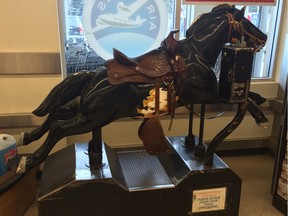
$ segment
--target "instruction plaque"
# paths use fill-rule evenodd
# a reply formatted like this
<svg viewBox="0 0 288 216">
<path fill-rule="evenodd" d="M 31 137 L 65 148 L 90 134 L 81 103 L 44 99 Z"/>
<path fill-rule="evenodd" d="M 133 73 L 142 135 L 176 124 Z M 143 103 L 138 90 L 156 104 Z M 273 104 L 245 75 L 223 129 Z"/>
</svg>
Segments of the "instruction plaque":
<svg viewBox="0 0 288 216">
<path fill-rule="evenodd" d="M 204 212 L 212 211 L 223 210 L 225 209 L 226 193 L 226 186 L 222 188 L 205 189 L 199 190 L 194 190 L 193 192 L 192 207 L 192 211 L 193 213 Z"/>
</svg>

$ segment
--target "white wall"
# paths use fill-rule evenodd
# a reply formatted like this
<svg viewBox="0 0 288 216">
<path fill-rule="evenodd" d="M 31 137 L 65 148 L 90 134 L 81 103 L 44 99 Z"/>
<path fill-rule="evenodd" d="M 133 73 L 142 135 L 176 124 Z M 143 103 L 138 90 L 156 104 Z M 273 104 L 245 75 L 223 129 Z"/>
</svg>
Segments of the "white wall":
<svg viewBox="0 0 288 216">
<path fill-rule="evenodd" d="M 0 37 L 0 52 L 17 52 L 29 52 L 59 53 L 59 41 L 56 0 L 29 0 L 25 1 L 19 0 L 1 0 L 0 27 L 1 36 Z M 50 89 L 62 80 L 60 73 L 59 75 L 0 75 L 0 99 L 1 103 L 0 110 L 0 115 L 19 113 L 29 113 L 36 108 L 43 99 L 49 93 Z M 17 140 L 21 131 L 32 130 L 32 128 L 8 129 L 0 129 L 0 132 L 12 134 Z M 42 139 L 29 146 L 20 148 L 20 153 L 27 153 L 32 152 L 44 141 Z M 58 144 L 57 149 L 66 146 L 66 139 Z M 31 62 L 26 63 L 31 65 Z"/>
<path fill-rule="evenodd" d="M 58 33 L 58 25 L 56 5 L 56 0 L 29 0 L 25 1 L 19 0 L 1 0 L 0 26 L 1 38 L 0 44 L 1 52 L 5 51 L 10 52 L 18 51 L 25 52 L 33 52 L 37 51 L 42 52 L 59 52 Z"/>
<path fill-rule="evenodd" d="M 1 37 L 0 44 L 0 52 L 59 52 L 59 43 L 58 24 L 56 2 L 55 0 L 42 0 L 44 1 L 32 0 L 23 1 L 21 0 L 1 0 L 0 27 Z M 61 80 L 61 75 L 48 76 L 6 75 L 0 75 L 0 93 L 0 101 L 2 101 L 0 108 L 0 114 L 30 112 L 37 106 L 48 93 L 51 88 Z"/>
<path fill-rule="evenodd" d="M 1 36 L 0 45 L 0 52 L 60 52 L 56 0 L 12 0 L 1 0 L 0 27 Z M 0 110 L 0 115 L 15 113 L 29 113 L 36 108 L 49 91 L 61 80 L 61 74 L 57 75 L 0 75 L 0 99 L 1 103 Z M 103 129 L 103 137 L 106 142 L 114 146 L 123 146 L 135 144 L 139 144 L 140 142 L 137 136 L 137 129 L 140 121 L 122 120 L 111 124 Z M 271 136 L 271 129 L 262 129 L 255 125 L 251 117 L 247 115 L 240 127 L 228 138 L 231 139 L 251 139 L 265 137 Z M 220 128 L 233 118 L 229 112 L 227 115 L 216 120 L 207 121 L 205 128 L 205 139 L 210 140 Z M 186 135 L 187 127 L 187 116 L 180 116 L 175 118 L 173 128 L 171 132 L 167 132 L 167 135 Z M 277 83 L 271 82 L 271 84 L 276 86 L 273 91 L 262 89 L 263 85 L 256 84 L 251 88 L 269 98 L 277 97 Z M 68 144 L 77 141 L 86 141 L 91 136 L 77 136 L 67 138 Z M 4 129 L 0 131 L 9 133 L 17 137 L 21 130 L 31 130 L 31 128 L 11 129 Z M 33 147 L 23 147 L 19 150 L 25 152 L 31 152 L 44 141 L 43 139 L 33 144 Z M 281 29 L 282 32 L 281 37 L 287 33 L 287 14 Z M 278 65 L 281 64 L 281 47 L 282 39 L 280 39 L 280 47 L 278 51 Z M 267 117 L 273 122 L 273 113 L 267 112 Z M 164 120 L 162 124 L 167 125 L 170 120 Z M 63 140 L 60 145 L 65 146 L 66 140 Z M 279 70 L 277 65 L 276 69 Z"/>
</svg>

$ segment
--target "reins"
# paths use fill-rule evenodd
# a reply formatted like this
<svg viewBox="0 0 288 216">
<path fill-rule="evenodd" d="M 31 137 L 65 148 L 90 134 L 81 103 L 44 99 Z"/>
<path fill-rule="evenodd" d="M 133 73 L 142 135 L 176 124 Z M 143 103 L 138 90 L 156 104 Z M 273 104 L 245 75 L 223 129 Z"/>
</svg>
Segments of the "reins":
<svg viewBox="0 0 288 216">
<path fill-rule="evenodd" d="M 231 42 L 233 40 L 232 33 L 233 30 L 237 31 L 241 36 L 247 35 L 250 38 L 254 41 L 257 41 L 261 43 L 259 44 L 263 44 L 264 41 L 261 40 L 249 32 L 244 29 L 246 28 L 243 28 L 242 21 L 240 21 L 240 22 L 234 19 L 233 15 L 229 12 L 227 12 L 227 16 L 229 25 L 228 40 L 229 41 Z M 254 46 L 254 52 L 257 52 L 262 49 L 263 46 Z"/>
<path fill-rule="evenodd" d="M 236 30 L 242 37 L 244 32 L 241 22 L 236 21 L 233 16 L 229 11 L 227 14 L 227 15 L 229 26 L 228 37 L 228 41 L 232 41 L 233 37 L 232 36 L 232 30 Z"/>
</svg>

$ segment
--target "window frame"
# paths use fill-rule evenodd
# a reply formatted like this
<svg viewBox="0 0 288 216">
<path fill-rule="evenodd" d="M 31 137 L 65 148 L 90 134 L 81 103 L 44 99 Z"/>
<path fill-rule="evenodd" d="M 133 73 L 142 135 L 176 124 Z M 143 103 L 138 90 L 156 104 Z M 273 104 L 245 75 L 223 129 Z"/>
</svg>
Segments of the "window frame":
<svg viewBox="0 0 288 216">
<path fill-rule="evenodd" d="M 272 75 L 270 77 L 260 78 L 252 78 L 252 87 L 256 82 L 259 86 L 259 82 L 264 84 L 267 82 L 271 82 L 275 81 L 277 71 L 275 71 L 277 63 L 277 49 L 279 44 L 281 20 L 283 12 L 283 0 L 277 0 L 276 3 L 278 8 L 277 9 L 278 13 L 276 15 L 276 23 L 273 27 L 275 30 L 273 36 L 274 39 L 271 45 L 271 52 L 268 54 L 267 59 L 270 59 L 267 73 Z M 62 78 L 67 77 L 66 60 L 66 56 L 64 44 L 65 44 L 65 40 L 63 32 L 63 28 L 65 28 L 64 17 L 65 16 L 64 5 L 67 0 L 57 0 L 58 12 L 58 17 L 60 41 L 60 53 L 62 73 Z M 175 29 L 180 29 L 180 21 L 182 1 L 180 0 L 175 0 L 175 14 L 174 21 Z M 276 86 L 274 85 L 266 85 L 269 86 Z M 275 90 L 271 91 L 275 93 Z M 179 40 L 179 36 L 177 35 L 177 36 Z M 268 31 L 271 32 L 273 31 Z"/>
</svg>

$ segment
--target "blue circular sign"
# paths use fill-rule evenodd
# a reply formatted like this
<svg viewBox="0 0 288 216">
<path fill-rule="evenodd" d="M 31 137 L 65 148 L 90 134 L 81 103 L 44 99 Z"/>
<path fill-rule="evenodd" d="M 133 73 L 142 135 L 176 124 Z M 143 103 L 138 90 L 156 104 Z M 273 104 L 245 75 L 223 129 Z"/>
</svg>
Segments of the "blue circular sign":
<svg viewBox="0 0 288 216">
<path fill-rule="evenodd" d="M 161 42 L 164 38 L 167 30 L 167 19 L 168 21 L 166 6 L 164 0 L 94 0 L 86 0 L 84 5 L 83 14 L 83 28 L 88 42 L 94 51 L 105 60 L 113 58 L 113 48 L 116 48 L 130 57 L 135 57 L 159 47 Z"/>
</svg>

